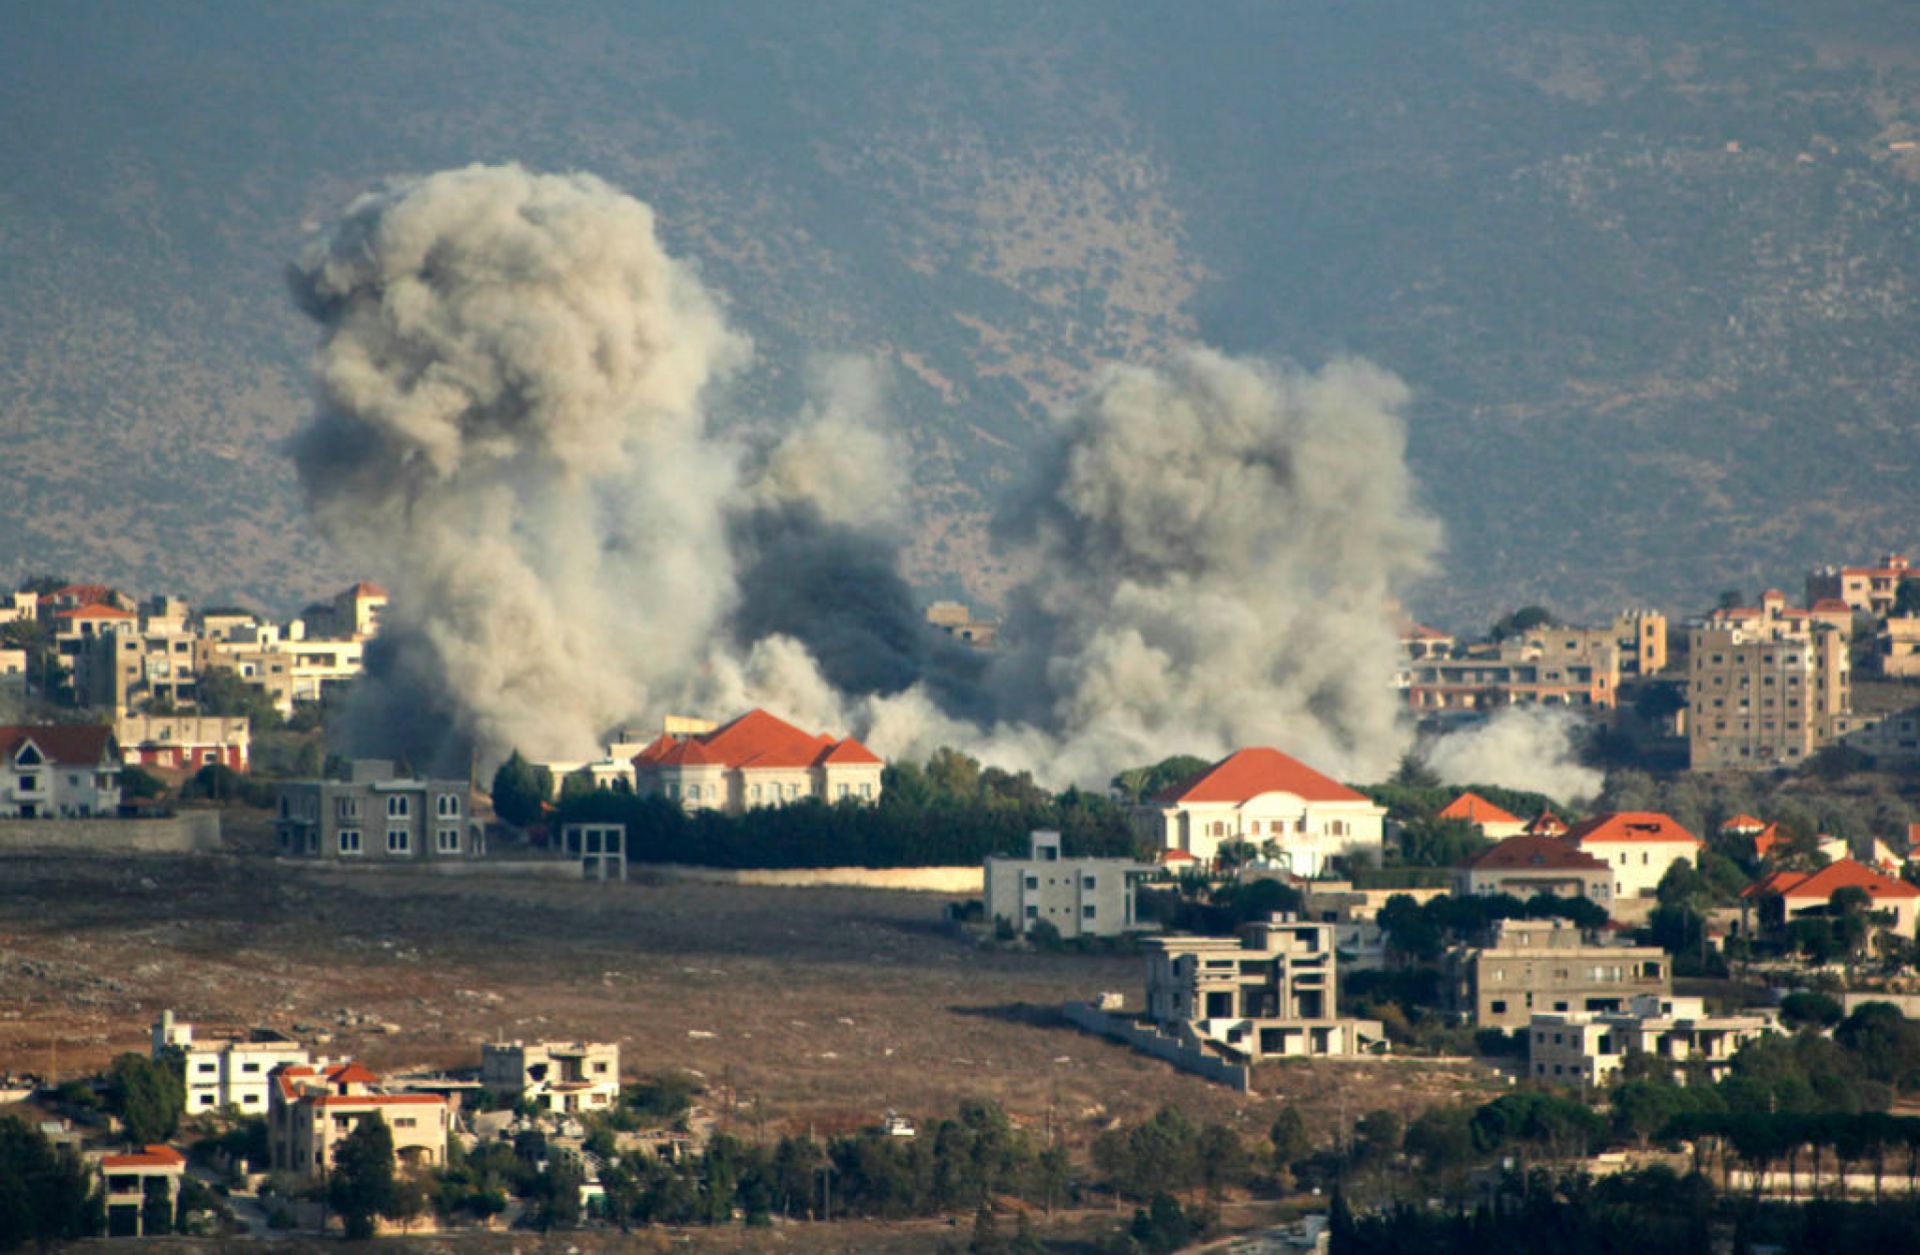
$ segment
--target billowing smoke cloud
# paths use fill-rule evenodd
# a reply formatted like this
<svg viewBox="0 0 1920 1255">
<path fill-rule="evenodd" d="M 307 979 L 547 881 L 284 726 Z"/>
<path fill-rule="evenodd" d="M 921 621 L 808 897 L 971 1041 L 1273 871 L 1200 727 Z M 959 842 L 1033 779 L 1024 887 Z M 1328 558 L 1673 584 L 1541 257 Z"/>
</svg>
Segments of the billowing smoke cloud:
<svg viewBox="0 0 1920 1255">
<path fill-rule="evenodd" d="M 1487 723 L 1428 742 L 1418 752 L 1428 767 L 1450 784 L 1491 784 L 1543 793 L 1564 802 L 1597 798 L 1604 780 L 1602 773 L 1579 764 L 1577 750 L 1582 728 L 1578 719 L 1567 710 L 1542 707 L 1509 707 L 1496 712 Z"/>
<path fill-rule="evenodd" d="M 297 442 L 299 472 L 325 535 L 394 594 L 354 710 L 353 750 L 404 752 L 422 765 L 520 748 L 535 758 L 585 758 L 608 726 L 677 712 L 725 716 L 761 704 L 806 725 L 856 732 L 884 753 L 922 754 L 946 743 L 1054 783 L 1102 784 L 1114 770 L 1176 752 L 1219 754 L 1245 744 L 1275 744 L 1347 779 L 1384 775 L 1412 738 L 1389 682 L 1397 644 L 1386 606 L 1397 587 L 1429 566 L 1439 529 L 1418 507 L 1404 460 L 1403 384 L 1372 365 L 1346 360 L 1312 373 L 1191 349 L 1156 368 L 1114 367 L 1099 377 L 1086 404 L 1060 421 L 1026 488 L 1008 504 L 1000 539 L 1038 573 L 1010 607 L 1000 653 L 982 657 L 926 627 L 897 569 L 907 463 L 886 418 L 884 379 L 856 360 L 817 366 L 811 403 L 797 416 L 708 427 L 715 392 L 749 355 L 691 269 L 662 250 L 648 207 L 593 178 L 476 167 L 398 182 L 357 202 L 292 268 L 296 295 L 321 327 L 318 416 Z"/>
<path fill-rule="evenodd" d="M 396 183 L 351 205 L 340 225 L 301 255 L 291 275 L 299 302 L 324 328 L 317 368 L 322 412 L 298 440 L 297 463 L 315 515 L 329 538 L 395 594 L 358 711 L 357 748 L 422 753 L 472 741 L 489 753 L 514 744 L 539 757 L 588 756 L 607 725 L 646 706 L 658 684 L 680 681 L 728 609 L 730 560 L 723 516 L 713 505 L 735 491 L 735 458 L 704 432 L 702 393 L 746 357 L 747 347 L 688 268 L 663 252 L 648 207 L 589 176 L 536 176 L 517 168 L 474 167 Z"/>
</svg>

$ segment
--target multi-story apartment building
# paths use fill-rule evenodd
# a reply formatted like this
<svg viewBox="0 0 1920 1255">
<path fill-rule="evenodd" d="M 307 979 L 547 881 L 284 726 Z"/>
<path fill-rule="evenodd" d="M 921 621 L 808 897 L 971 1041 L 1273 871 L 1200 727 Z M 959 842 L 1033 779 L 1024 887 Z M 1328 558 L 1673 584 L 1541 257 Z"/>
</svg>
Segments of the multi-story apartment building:
<svg viewBox="0 0 1920 1255">
<path fill-rule="evenodd" d="M 1383 850 L 1385 808 L 1273 747 L 1257 747 L 1239 750 L 1190 779 L 1131 809 L 1131 824 L 1142 839 L 1164 851 L 1181 853 L 1206 863 L 1216 858 L 1224 843 L 1245 843 L 1269 855 L 1273 861 L 1301 877 L 1320 877 L 1332 858 L 1363 852 L 1378 862 Z"/>
<path fill-rule="evenodd" d="M 0 727 L 0 818 L 70 818 L 115 815 L 119 809 L 121 754 L 111 728 L 98 725 L 41 725 Z"/>
<path fill-rule="evenodd" d="M 990 921 L 1004 920 L 1023 935 L 1042 921 L 1053 926 L 1062 937 L 1114 936 L 1138 927 L 1134 908 L 1136 883 L 1157 873 L 1156 867 L 1122 858 L 1063 859 L 1059 832 L 1038 829 L 1030 834 L 1029 857 L 991 856 L 985 860 L 983 891 L 986 918 Z"/>
<path fill-rule="evenodd" d="M 1286 914 L 1245 926 L 1238 938 L 1181 936 L 1147 939 L 1147 1015 L 1163 1030 L 1185 1038 L 1189 1035 L 1248 1062 L 1269 1058 L 1357 1054 L 1384 1047 L 1385 1037 L 1379 1022 L 1338 1018 L 1337 961 L 1332 924 L 1301 922 Z"/>
<path fill-rule="evenodd" d="M 1542 626 L 1495 643 L 1461 646 L 1450 636 L 1416 625 L 1403 631 L 1398 684 L 1415 710 L 1425 712 L 1541 704 L 1608 710 L 1616 706 L 1621 679 L 1653 675 L 1667 663 L 1667 621 L 1654 610 L 1629 610 L 1602 627 Z"/>
<path fill-rule="evenodd" d="M 115 720 L 115 729 L 125 760 L 142 766 L 171 770 L 196 770 L 210 764 L 221 764 L 239 772 L 250 769 L 250 723 L 246 717 L 185 714 L 162 715 L 121 713 Z"/>
<path fill-rule="evenodd" d="M 1528 1025 L 1535 1013 L 1620 1012 L 1635 995 L 1652 994 L 1664 997 L 1671 994 L 1671 960 L 1659 947 L 1605 944 L 1564 920 L 1499 920 L 1487 945 L 1455 947 L 1447 956 L 1447 986 L 1454 1009 L 1471 1014 L 1476 1026 L 1512 1029 Z"/>
<path fill-rule="evenodd" d="M 396 1163 L 404 1169 L 442 1167 L 446 1162 L 451 1116 L 443 1096 L 421 1093 L 390 1094 L 379 1090 L 380 1077 L 355 1062 L 319 1068 L 301 1065 L 283 1066 L 273 1074 L 269 1092 L 268 1131 L 272 1171 L 290 1173 L 311 1181 L 324 1179 L 333 1167 L 336 1149 L 361 1121 L 379 1113 L 391 1132 Z"/>
<path fill-rule="evenodd" d="M 1799 764 L 1815 751 L 1847 735 L 1863 722 L 1852 716 L 1850 642 L 1852 612 L 1840 603 L 1817 604 L 1809 610 L 1790 609 L 1779 591 L 1768 590 L 1759 607 L 1718 610 L 1690 634 L 1687 730 L 1690 768 L 1699 771 L 1768 769 Z"/>
<path fill-rule="evenodd" d="M 528 1043 L 518 1041 L 482 1044 L 481 1084 L 496 1096 L 529 1101 L 539 1110 L 574 1113 L 609 1110 L 618 1104 L 620 1093 L 619 1046 L 615 1043 L 575 1042 L 548 1042 Z"/>
<path fill-rule="evenodd" d="M 1885 554 L 1877 566 L 1847 567 L 1829 565 L 1809 571 L 1805 584 L 1806 599 L 1810 606 L 1829 599 L 1844 602 L 1853 613 L 1883 618 L 1892 610 L 1901 581 L 1920 576 L 1901 554 Z"/>
<path fill-rule="evenodd" d="M 311 1061 L 307 1050 L 298 1043 L 271 1031 L 225 1032 L 196 1039 L 194 1026 L 175 1019 L 172 1010 L 165 1010 L 151 1029 L 151 1056 L 155 1062 L 171 1062 L 180 1072 L 186 1097 L 185 1112 L 189 1115 L 217 1112 L 230 1107 L 246 1115 L 265 1115 L 269 1106 L 270 1078 L 275 1070 L 286 1065 L 305 1065 Z"/>
<path fill-rule="evenodd" d="M 695 723 L 708 730 L 679 733 L 670 728 L 633 758 L 636 793 L 661 795 L 691 810 L 718 810 L 735 815 L 753 807 L 783 805 L 811 798 L 832 804 L 849 801 L 872 803 L 880 797 L 885 762 L 852 737 L 837 740 L 826 734 L 810 734 L 757 708 L 717 728 Z"/>
<path fill-rule="evenodd" d="M 283 785 L 278 802 L 277 832 L 280 852 L 287 856 L 353 860 L 472 860 L 486 855 L 485 826 L 469 815 L 469 785 L 465 780 L 398 777 L 391 761 L 357 760 L 350 764 L 347 779 L 290 781 Z"/>
<path fill-rule="evenodd" d="M 1528 1027 L 1528 1073 L 1534 1080 L 1597 1089 L 1607 1087 L 1631 1054 L 1664 1062 L 1676 1079 L 1684 1079 L 1688 1068 L 1704 1068 L 1709 1079 L 1717 1082 L 1731 1069 L 1733 1056 L 1747 1043 L 1779 1028 L 1772 1012 L 1709 1016 L 1701 998 L 1637 995 L 1618 1013 L 1536 1013 Z"/>
</svg>

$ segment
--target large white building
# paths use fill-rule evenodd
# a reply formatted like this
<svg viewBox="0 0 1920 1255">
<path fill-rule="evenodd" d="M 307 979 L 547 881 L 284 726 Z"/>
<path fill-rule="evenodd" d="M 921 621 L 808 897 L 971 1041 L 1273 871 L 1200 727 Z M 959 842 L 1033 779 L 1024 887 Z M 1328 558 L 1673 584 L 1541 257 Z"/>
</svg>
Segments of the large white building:
<svg viewBox="0 0 1920 1255">
<path fill-rule="evenodd" d="M 1063 859 L 1059 832 L 1039 829 L 1031 834 L 1029 857 L 989 856 L 984 865 L 984 909 L 988 921 L 1005 920 L 1023 935 L 1040 922 L 1051 924 L 1064 939 L 1082 936 L 1113 936 L 1137 927 L 1134 887 L 1138 881 L 1156 873 L 1156 867 L 1121 858 Z"/>
<path fill-rule="evenodd" d="M 715 729 L 681 734 L 670 729 L 634 757 L 636 793 L 662 795 L 690 810 L 717 810 L 736 814 L 755 807 L 787 804 L 811 798 L 831 804 L 848 801 L 872 803 L 880 797 L 885 762 L 852 737 L 837 740 L 826 734 L 810 734 L 757 708 Z"/>
<path fill-rule="evenodd" d="M 1262 748 L 1241 749 L 1188 781 L 1133 809 L 1133 822 L 1140 835 L 1165 851 L 1179 851 L 1205 862 L 1216 858 L 1222 845 L 1232 842 L 1247 843 L 1296 875 L 1306 877 L 1322 876 L 1331 858 L 1365 852 L 1378 864 L 1383 850 L 1385 808 L 1274 748 Z"/>
<path fill-rule="evenodd" d="M 1704 842 L 1667 815 L 1655 812 L 1613 812 L 1600 814 L 1573 826 L 1561 840 L 1608 865 L 1614 877 L 1613 899 L 1652 896 L 1665 875 L 1676 862 L 1697 866 Z"/>
<path fill-rule="evenodd" d="M 120 804 L 121 752 L 111 729 L 101 725 L 0 726 L 0 818 L 74 818 L 116 815 Z"/>
<path fill-rule="evenodd" d="M 269 1105 L 270 1078 L 274 1070 L 284 1065 L 304 1065 L 310 1062 L 309 1052 L 296 1042 L 272 1033 L 255 1032 L 243 1037 L 235 1032 L 196 1041 L 194 1026 L 177 1020 L 169 1009 L 151 1027 L 151 1057 L 157 1062 L 174 1060 L 180 1068 L 186 1095 L 185 1112 L 189 1115 L 217 1112 L 230 1107 L 244 1114 L 265 1116 Z"/>
</svg>

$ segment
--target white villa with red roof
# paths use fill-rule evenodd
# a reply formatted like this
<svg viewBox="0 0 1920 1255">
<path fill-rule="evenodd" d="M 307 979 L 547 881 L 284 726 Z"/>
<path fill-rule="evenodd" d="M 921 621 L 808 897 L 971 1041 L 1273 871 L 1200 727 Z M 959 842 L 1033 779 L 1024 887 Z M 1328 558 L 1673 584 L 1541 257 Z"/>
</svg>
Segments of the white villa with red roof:
<svg viewBox="0 0 1920 1255">
<path fill-rule="evenodd" d="M 101 725 L 0 726 L 0 818 L 54 818 L 116 815 L 120 804 L 121 751 L 111 728 Z"/>
<path fill-rule="evenodd" d="M 1385 808 L 1274 748 L 1242 748 L 1191 779 L 1133 808 L 1135 831 L 1164 850 L 1182 852 L 1202 861 L 1214 860 L 1223 844 L 1240 841 L 1261 849 L 1272 843 L 1280 862 L 1297 876 L 1321 876 L 1332 858 L 1359 852 L 1370 853 L 1377 865 L 1383 850 Z"/>
<path fill-rule="evenodd" d="M 1437 813 L 1436 818 L 1443 820 L 1460 819 L 1476 825 L 1485 837 L 1497 841 L 1525 834 L 1529 824 L 1469 790 L 1461 794 Z"/>
<path fill-rule="evenodd" d="M 288 1065 L 274 1071 L 269 1092 L 268 1132 L 272 1169 L 312 1180 L 323 1179 L 332 1167 L 336 1148 L 361 1121 L 378 1112 L 391 1130 L 396 1162 L 401 1167 L 442 1167 L 446 1162 L 451 1117 L 445 1099 L 436 1094 L 390 1094 L 379 1090 L 380 1078 L 362 1065 L 350 1062 L 322 1067 Z"/>
<path fill-rule="evenodd" d="M 1886 930 L 1912 941 L 1920 927 L 1920 888 L 1849 858 L 1836 861 L 1810 873 L 1787 870 L 1777 870 L 1741 892 L 1743 898 L 1760 903 L 1763 923 L 1779 929 L 1801 914 L 1825 915 L 1834 894 L 1844 888 L 1857 888 L 1868 896 L 1871 911 L 1888 915 Z"/>
<path fill-rule="evenodd" d="M 716 729 L 689 733 L 665 732 L 633 758 L 636 793 L 661 795 L 691 810 L 709 809 L 737 815 L 752 807 L 782 805 L 812 798 L 831 804 L 846 801 L 872 803 L 880 797 L 885 762 L 852 737 L 837 740 L 828 734 L 811 734 L 757 708 Z"/>
<path fill-rule="evenodd" d="M 1614 900 L 1653 895 L 1669 868 L 1678 861 L 1697 867 L 1704 842 L 1669 816 L 1655 812 L 1614 812 L 1597 815 L 1571 827 L 1562 840 L 1609 865 L 1614 875 Z"/>
</svg>

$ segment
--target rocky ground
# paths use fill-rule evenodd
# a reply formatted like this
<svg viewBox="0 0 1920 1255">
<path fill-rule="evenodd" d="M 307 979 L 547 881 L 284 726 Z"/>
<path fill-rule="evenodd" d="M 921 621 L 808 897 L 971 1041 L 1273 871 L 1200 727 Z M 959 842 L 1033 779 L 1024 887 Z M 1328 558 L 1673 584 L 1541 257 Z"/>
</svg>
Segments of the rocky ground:
<svg viewBox="0 0 1920 1255">
<path fill-rule="evenodd" d="M 1299 1101 L 1322 1128 L 1380 1106 L 1411 1108 L 1487 1084 L 1480 1074 L 1407 1063 L 1329 1064 L 1276 1070 L 1278 1094 L 1238 1095 L 1062 1025 L 1051 1008 L 1105 989 L 1140 995 L 1139 957 L 985 950 L 944 926 L 940 896 L 896 892 L 351 875 L 285 867 L 260 854 L 125 858 L 21 856 L 0 859 L 0 1070 L 86 1075 L 123 1050 L 145 1050 L 148 1025 L 164 1007 L 196 1025 L 273 1026 L 330 1055 L 359 1057 L 378 1069 L 474 1066 L 488 1037 L 618 1040 L 630 1076 L 687 1068 L 705 1078 L 713 1111 L 744 1134 L 810 1127 L 821 1133 L 874 1122 L 889 1107 L 926 1118 L 973 1094 L 997 1098 L 1021 1121 L 1084 1142 L 1116 1119 L 1134 1119 L 1163 1104 L 1263 1132 L 1281 1101 Z"/>
</svg>

